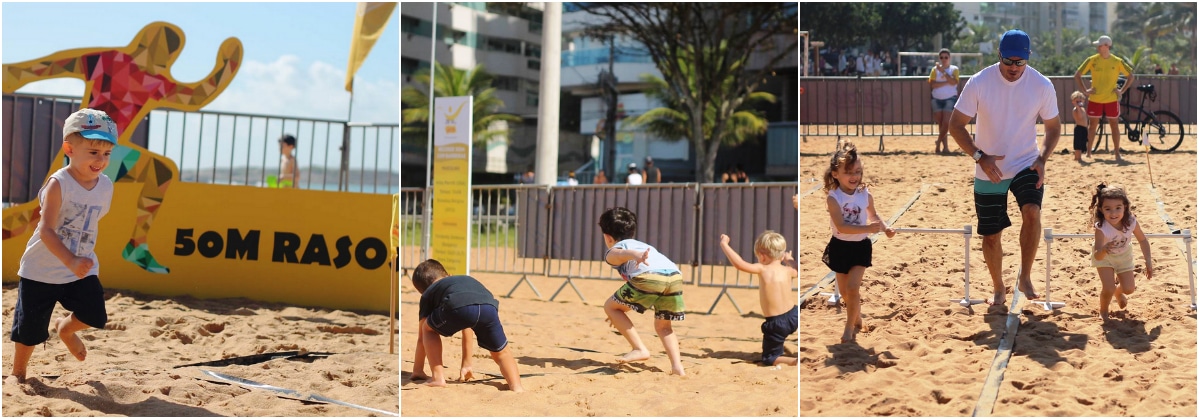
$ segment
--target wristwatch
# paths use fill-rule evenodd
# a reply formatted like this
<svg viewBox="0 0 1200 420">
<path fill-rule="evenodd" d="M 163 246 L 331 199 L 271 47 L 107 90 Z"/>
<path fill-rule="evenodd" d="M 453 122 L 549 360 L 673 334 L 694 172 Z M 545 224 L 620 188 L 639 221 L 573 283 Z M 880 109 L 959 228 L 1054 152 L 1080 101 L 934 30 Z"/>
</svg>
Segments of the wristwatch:
<svg viewBox="0 0 1200 420">
<path fill-rule="evenodd" d="M 981 149 L 977 149 L 972 156 L 974 160 L 974 161 L 978 162 L 981 158 L 985 156 L 984 151 L 983 153 Z"/>
</svg>

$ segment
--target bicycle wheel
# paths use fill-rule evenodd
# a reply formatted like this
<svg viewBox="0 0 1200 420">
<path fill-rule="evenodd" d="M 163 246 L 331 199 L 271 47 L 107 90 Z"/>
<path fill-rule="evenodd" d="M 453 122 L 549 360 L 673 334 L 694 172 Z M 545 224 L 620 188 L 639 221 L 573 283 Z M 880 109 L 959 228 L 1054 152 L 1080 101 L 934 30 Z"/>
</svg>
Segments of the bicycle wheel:
<svg viewBox="0 0 1200 420">
<path fill-rule="evenodd" d="M 1184 128 L 1180 118 L 1170 111 L 1161 110 L 1153 112 L 1153 115 L 1146 117 L 1144 127 L 1145 133 L 1142 133 L 1146 138 L 1152 150 L 1162 152 L 1169 152 L 1175 150 L 1181 145 L 1184 135 Z"/>
</svg>

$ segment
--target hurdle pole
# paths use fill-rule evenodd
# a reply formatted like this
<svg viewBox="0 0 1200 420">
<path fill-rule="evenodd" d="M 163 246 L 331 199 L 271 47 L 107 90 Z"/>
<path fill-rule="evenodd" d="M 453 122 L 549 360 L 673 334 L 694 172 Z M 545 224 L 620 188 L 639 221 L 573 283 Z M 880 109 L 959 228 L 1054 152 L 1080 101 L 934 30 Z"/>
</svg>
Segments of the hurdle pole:
<svg viewBox="0 0 1200 420">
<path fill-rule="evenodd" d="M 1169 238 L 1182 239 L 1185 245 L 1185 258 L 1187 258 L 1189 288 L 1191 305 L 1189 309 L 1196 310 L 1195 273 L 1192 257 L 1191 246 L 1191 233 L 1190 229 L 1185 229 L 1181 233 L 1145 234 L 1147 239 L 1154 238 Z M 1065 306 L 1063 302 L 1050 302 L 1049 284 L 1049 280 L 1051 269 L 1050 246 L 1055 238 L 1094 238 L 1094 234 L 1062 234 L 1054 235 L 1051 228 L 1045 228 L 1044 232 L 1047 244 L 1046 301 L 1032 301 L 1032 303 L 1043 304 L 1043 307 L 1048 310 Z"/>
<path fill-rule="evenodd" d="M 1050 297 L 1051 291 L 1050 287 L 1051 267 L 1051 250 L 1055 236 L 1052 231 L 1052 228 L 1044 228 L 1044 240 L 1046 243 L 1046 270 L 1045 281 L 1046 285 L 1044 291 L 1045 299 L 1040 301 L 1032 301 L 1030 303 L 1039 304 L 1047 311 L 1053 311 L 1059 308 L 1065 307 L 1065 302 L 1053 302 Z M 1080 237 L 1087 237 L 1091 235 L 1077 235 Z M 1058 235 L 1061 237 L 1066 235 Z"/>
<path fill-rule="evenodd" d="M 960 304 L 961 306 L 969 308 L 971 305 L 984 303 L 986 301 L 979 299 L 970 299 L 969 288 L 969 271 L 970 239 L 972 235 L 972 229 L 971 225 L 964 225 L 963 229 L 936 229 L 914 228 L 895 228 L 896 233 L 946 234 L 963 234 L 964 238 L 964 295 L 962 299 L 950 299 Z"/>
</svg>

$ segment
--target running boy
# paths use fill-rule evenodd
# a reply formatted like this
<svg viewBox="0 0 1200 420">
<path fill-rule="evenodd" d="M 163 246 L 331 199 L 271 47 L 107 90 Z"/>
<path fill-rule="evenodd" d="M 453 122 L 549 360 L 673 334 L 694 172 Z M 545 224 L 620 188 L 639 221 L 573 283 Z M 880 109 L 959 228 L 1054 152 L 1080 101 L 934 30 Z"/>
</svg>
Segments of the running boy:
<svg viewBox="0 0 1200 420">
<path fill-rule="evenodd" d="M 663 344 L 672 365 L 672 374 L 683 376 L 685 372 L 681 362 L 677 338 L 674 334 L 671 322 L 684 320 L 684 305 L 682 297 L 683 278 L 678 266 L 650 245 L 633 239 L 637 226 L 636 214 L 625 208 L 617 207 L 605 211 L 600 217 L 599 224 L 607 250 L 603 259 L 615 268 L 626 282 L 606 301 L 604 309 L 612 325 L 617 328 L 633 349 L 617 360 L 621 363 L 647 360 L 651 354 L 642 342 L 626 312 L 633 310 L 642 313 L 649 308 L 655 308 L 655 329 Z"/>
<path fill-rule="evenodd" d="M 868 236 L 873 233 L 884 232 L 890 238 L 896 233 L 880 219 L 874 207 L 873 197 L 863 181 L 863 164 L 853 143 L 845 141 L 831 157 L 829 166 L 825 169 L 823 190 L 827 192 L 827 210 L 830 217 L 832 236 L 823 253 L 822 261 L 835 273 L 838 288 L 845 302 L 847 319 L 841 343 L 855 342 L 857 332 L 862 330 L 860 288 L 865 269 L 871 266 L 872 254 L 872 244 Z"/>
<path fill-rule="evenodd" d="M 95 251 L 99 220 L 109 211 L 114 184 L 103 172 L 109 164 L 110 155 L 118 139 L 117 125 L 105 112 L 85 108 L 70 115 L 64 122 L 63 154 L 70 159 L 68 165 L 52 174 L 40 191 L 41 217 L 36 230 L 30 239 L 20 262 L 18 294 L 10 337 L 15 346 L 12 375 L 20 384 L 25 382 L 27 366 L 35 346 L 46 341 L 49 336 L 47 331 L 56 302 L 71 312 L 55 321 L 57 333 L 71 354 L 80 361 L 85 360 L 87 353 L 85 344 L 75 333 L 89 327 L 104 329 L 107 319 L 102 286 L 98 278 L 99 264 Z"/>
<path fill-rule="evenodd" d="M 299 172 L 297 168 L 294 153 L 296 146 L 296 141 L 295 137 L 289 134 L 284 134 L 279 140 L 281 154 L 280 167 L 280 174 L 278 180 L 278 184 L 279 188 L 295 188 L 299 180 Z"/>
<path fill-rule="evenodd" d="M 1136 290 L 1131 240 L 1135 236 L 1139 243 L 1145 266 L 1146 278 L 1151 279 L 1153 272 L 1150 244 L 1130 209 L 1130 200 L 1121 186 L 1100 184 L 1093 195 L 1090 206 L 1091 219 L 1095 232 L 1092 266 L 1096 267 L 1102 284 L 1099 310 L 1102 321 L 1109 321 L 1109 303 L 1115 297 L 1120 308 L 1125 309 L 1127 302 L 1126 295 L 1132 294 Z"/>
<path fill-rule="evenodd" d="M 497 364 L 511 391 L 523 392 L 517 365 L 507 346 L 508 342 L 498 316 L 498 302 L 488 290 L 474 278 L 467 276 L 449 276 L 438 260 L 430 259 L 419 264 L 413 272 L 412 281 L 414 286 L 421 294 L 419 309 L 419 334 L 414 371 L 414 378 L 418 377 L 418 366 L 423 377 L 423 361 L 427 356 L 432 372 L 432 379 L 425 385 L 432 386 L 446 386 L 445 377 L 443 372 L 441 336 L 449 337 L 459 331 L 463 331 L 463 367 L 460 380 L 466 381 L 472 378 L 469 343 L 473 335 L 478 337 L 479 345 L 490 352 L 492 358 Z M 474 334 L 467 333 L 469 328 Z"/>
<path fill-rule="evenodd" d="M 790 252 L 786 252 L 786 239 L 770 229 L 759 235 L 754 244 L 754 252 L 759 262 L 753 264 L 745 262 L 729 245 L 730 238 L 723 233 L 720 237 L 720 247 L 735 268 L 741 271 L 759 275 L 760 279 L 759 292 L 760 302 L 765 320 L 761 326 L 763 338 L 761 363 L 765 365 L 797 365 L 797 359 L 793 357 L 782 357 L 785 342 L 788 336 L 798 330 L 798 309 L 794 301 L 795 293 L 791 291 L 791 281 L 798 276 L 797 270 L 783 263 L 784 259 L 791 260 Z"/>
<path fill-rule="evenodd" d="M 1088 150 L 1088 117 L 1086 111 L 1087 100 L 1085 95 L 1079 91 L 1074 91 L 1071 96 L 1073 107 L 1072 111 L 1075 124 L 1073 141 L 1074 157 L 1077 162 L 1082 162 L 1081 155 L 1082 151 L 1088 158 L 1092 157 L 1090 148 Z"/>
</svg>

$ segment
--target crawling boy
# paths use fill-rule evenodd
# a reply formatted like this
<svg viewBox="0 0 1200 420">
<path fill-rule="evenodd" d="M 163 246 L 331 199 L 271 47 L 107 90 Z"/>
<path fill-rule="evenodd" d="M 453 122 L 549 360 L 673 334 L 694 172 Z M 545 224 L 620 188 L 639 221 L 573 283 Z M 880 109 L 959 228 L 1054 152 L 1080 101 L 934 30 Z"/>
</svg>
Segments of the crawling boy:
<svg viewBox="0 0 1200 420">
<path fill-rule="evenodd" d="M 755 254 L 759 262 L 753 264 L 745 262 L 729 245 L 730 238 L 723 233 L 720 238 L 720 245 L 723 251 L 734 267 L 741 271 L 759 275 L 760 279 L 759 292 L 760 302 L 765 320 L 761 327 L 763 338 L 761 363 L 765 365 L 797 365 L 797 359 L 792 357 L 783 357 L 784 344 L 788 336 L 798 330 L 798 309 L 794 302 L 795 293 L 791 291 L 791 280 L 798 276 L 796 269 L 783 264 L 784 259 L 790 259 L 790 253 L 786 253 L 786 241 L 783 236 L 768 229 L 756 239 L 754 247 Z"/>
<path fill-rule="evenodd" d="M 446 386 L 442 363 L 441 336 L 449 337 L 459 331 L 464 331 L 464 366 L 461 379 L 466 380 L 471 377 L 469 358 L 469 341 L 472 335 L 477 336 L 479 345 L 490 352 L 492 358 L 499 366 L 502 375 L 512 391 L 523 392 L 516 362 L 507 347 L 508 342 L 498 316 L 498 302 L 480 282 L 470 276 L 449 276 L 445 269 L 437 260 L 429 259 L 419 264 L 413 272 L 412 281 L 414 286 L 421 294 L 419 309 L 419 333 L 416 364 L 427 356 L 433 376 L 426 386 Z M 467 328 L 475 334 L 466 333 Z"/>
</svg>

